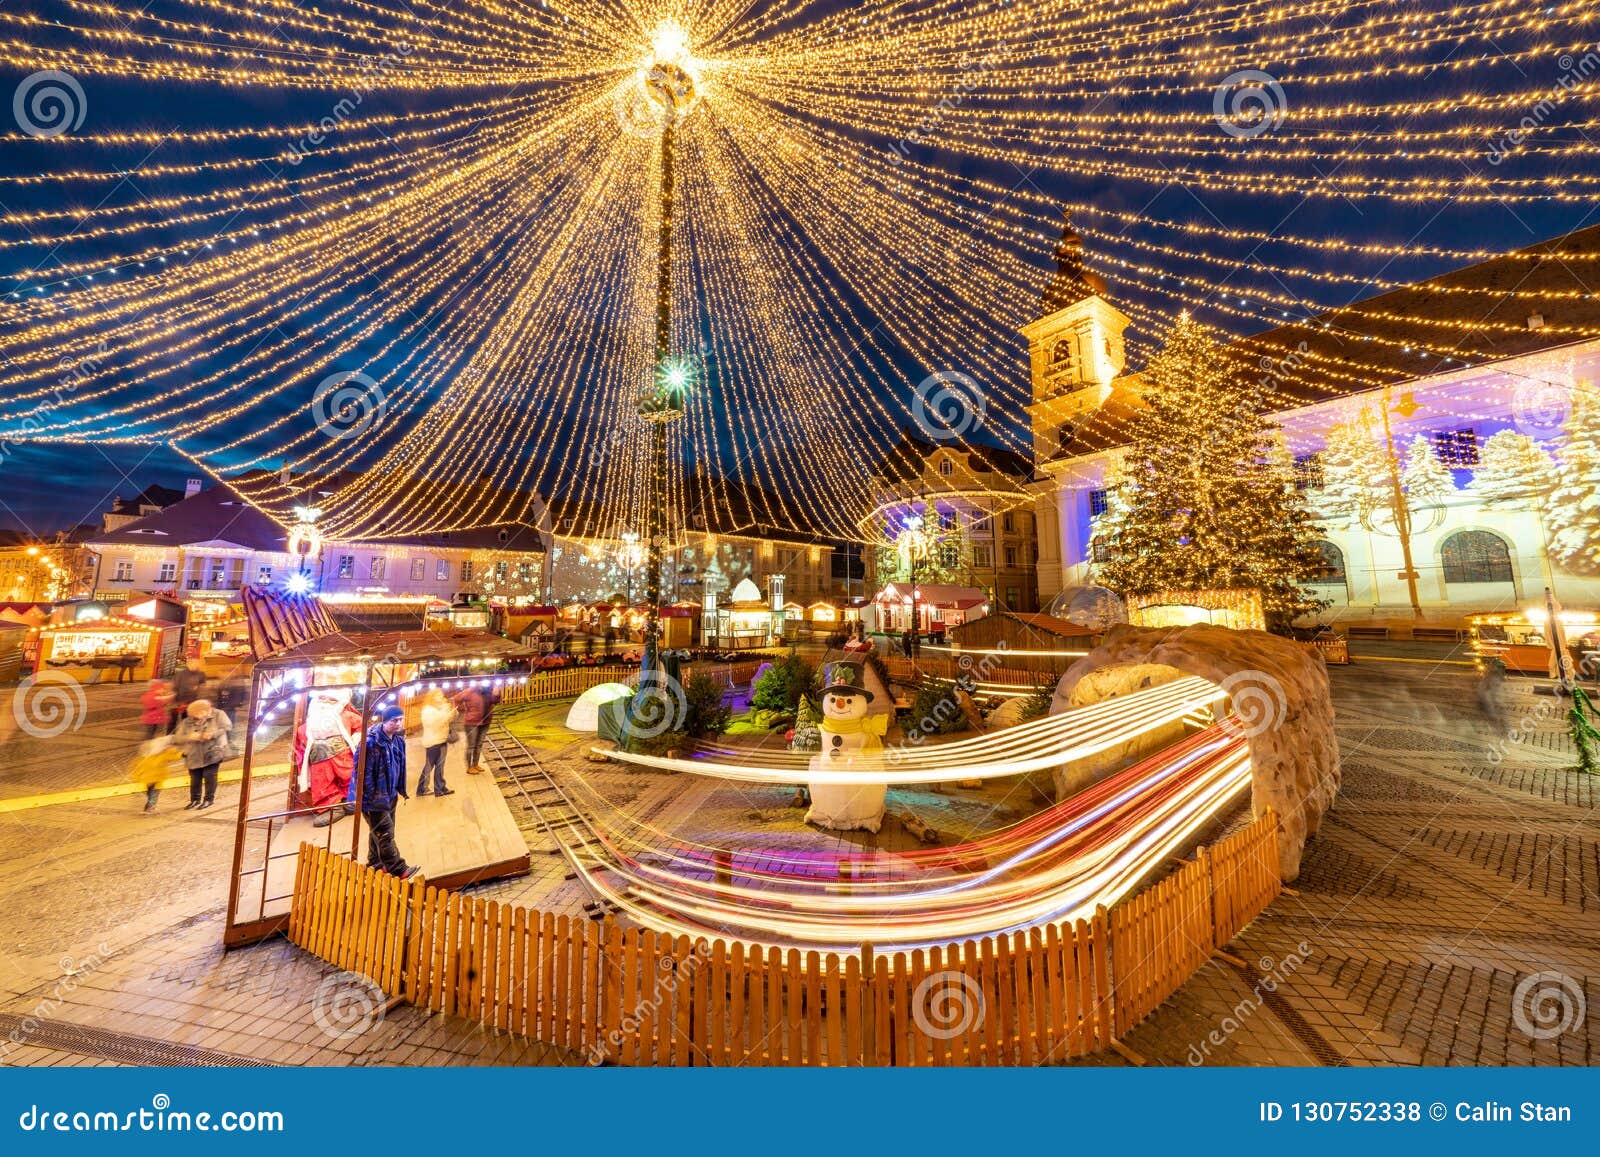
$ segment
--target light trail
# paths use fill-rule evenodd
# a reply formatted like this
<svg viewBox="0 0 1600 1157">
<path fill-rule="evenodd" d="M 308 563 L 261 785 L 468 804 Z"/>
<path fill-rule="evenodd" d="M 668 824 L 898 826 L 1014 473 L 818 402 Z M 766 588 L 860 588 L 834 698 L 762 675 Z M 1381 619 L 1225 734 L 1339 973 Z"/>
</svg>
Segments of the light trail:
<svg viewBox="0 0 1600 1157">
<path fill-rule="evenodd" d="M 1053 807 L 1002 831 L 953 847 L 844 855 L 744 848 L 651 845 L 621 826 L 585 821 L 603 855 L 604 870 L 578 865 L 584 884 L 639 924 L 677 935 L 729 934 L 763 945 L 851 952 L 867 943 L 890 951 L 1082 918 L 1125 897 L 1249 788 L 1248 742 L 1237 719 L 1214 724 Z M 996 759 L 994 735 L 915 753 L 927 759 L 891 767 L 895 782 L 923 783 L 952 778 L 983 778 L 1052 766 L 1123 743 L 1217 703 L 1222 691 L 1204 680 L 1186 679 L 1006 732 L 1002 759 Z M 707 759 L 677 760 L 629 756 L 623 761 L 742 781 L 815 783 L 819 774 L 791 759 L 765 767 L 741 767 Z M 961 763 L 981 750 L 990 756 L 984 764 Z M 636 830 L 648 826 L 622 817 Z M 832 782 L 860 780 L 845 774 Z"/>
</svg>

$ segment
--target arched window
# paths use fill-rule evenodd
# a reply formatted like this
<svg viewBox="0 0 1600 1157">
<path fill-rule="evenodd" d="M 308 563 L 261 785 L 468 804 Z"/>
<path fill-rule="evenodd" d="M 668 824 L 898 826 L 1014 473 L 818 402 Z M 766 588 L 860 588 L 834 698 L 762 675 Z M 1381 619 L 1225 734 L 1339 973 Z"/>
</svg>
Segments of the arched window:
<svg viewBox="0 0 1600 1157">
<path fill-rule="evenodd" d="M 1441 551 L 1445 583 L 1511 583 L 1513 576 L 1509 548 L 1504 539 L 1488 531 L 1471 530 L 1455 533 L 1444 541 Z"/>
<path fill-rule="evenodd" d="M 1334 585 L 1346 582 L 1346 572 L 1344 556 L 1339 547 L 1333 543 L 1325 540 L 1320 540 L 1316 543 L 1322 559 L 1320 568 L 1310 581 L 1314 583 Z"/>
<path fill-rule="evenodd" d="M 1077 349 L 1077 339 L 1074 335 L 1059 340 L 1052 349 L 1052 369 L 1058 370 L 1070 366 L 1075 360 Z"/>
</svg>

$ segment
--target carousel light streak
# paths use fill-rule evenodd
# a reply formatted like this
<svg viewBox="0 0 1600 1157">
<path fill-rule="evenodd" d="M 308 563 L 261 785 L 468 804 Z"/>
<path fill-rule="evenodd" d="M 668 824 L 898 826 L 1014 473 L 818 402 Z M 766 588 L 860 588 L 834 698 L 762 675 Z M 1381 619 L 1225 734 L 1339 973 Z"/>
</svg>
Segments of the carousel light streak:
<svg viewBox="0 0 1600 1157">
<path fill-rule="evenodd" d="M 1059 183 L 1105 175 L 1278 199 L 1300 195 L 1426 206 L 1449 196 L 1558 204 L 1592 197 L 1597 176 L 1574 168 L 1596 150 L 1566 131 L 1592 124 L 1593 78 L 1562 86 L 1538 62 L 1593 43 L 1594 11 L 1575 1 L 1537 8 L 1502 0 L 1437 7 L 1374 2 L 1352 17 L 1336 0 L 1244 0 L 1197 11 L 1173 0 L 971 6 L 940 0 L 888 0 L 839 11 L 804 0 L 750 6 L 724 1 L 389 6 L 357 0 L 305 9 L 286 0 L 161 0 L 148 6 L 68 0 L 58 21 L 0 11 L 0 59 L 20 68 L 326 97 L 351 106 L 301 165 L 263 180 L 252 165 L 319 129 L 302 107 L 276 124 L 148 132 L 103 125 L 46 141 L 6 137 L 38 164 L 10 184 L 17 190 L 107 186 L 126 172 L 164 184 L 150 198 L 71 208 L 33 202 L 0 215 L 0 253 L 61 252 L 0 296 L 0 436 L 19 440 L 178 442 L 210 473 L 290 463 L 291 485 L 264 473 L 243 483 L 250 499 L 279 518 L 308 488 L 330 489 L 328 530 L 361 539 L 481 525 L 516 516 L 519 490 L 586 502 L 610 532 L 643 524 L 652 491 L 670 507 L 662 525 L 675 541 L 696 509 L 855 538 L 867 487 L 858 446 L 885 447 L 913 427 L 907 362 L 927 373 L 958 367 L 984 382 L 993 414 L 1017 413 L 1028 398 L 1015 331 L 1035 307 L 1058 207 L 1048 195 L 990 178 L 1013 163 Z M 1303 310 L 1272 278 L 1317 288 L 1393 284 L 1361 267 L 1388 259 L 1480 259 L 1472 249 L 1295 236 L 1076 204 L 1073 212 L 1138 228 L 1125 239 L 1097 233 L 1142 350 L 1171 327 L 1165 304 L 1202 308 L 1244 330 Z M 630 410 L 651 358 L 636 338 L 651 316 L 659 126 L 631 119 L 627 100 L 661 58 L 690 60 L 700 109 L 680 126 L 670 342 L 699 368 L 683 400 L 683 450 L 656 473 L 641 462 L 652 435 Z M 1419 368 L 1481 357 L 1467 345 L 1517 328 L 1470 317 L 1477 291 L 1442 288 L 1463 310 L 1425 320 L 1437 336 L 1413 351 L 1387 343 L 1314 353 L 1275 379 L 1279 392 L 1302 376 L 1358 392 L 1386 375 L 1389 355 L 1415 355 Z M 389 422 L 331 446 L 290 413 L 295 392 L 357 350 L 386 395 Z M 1204 98 L 1225 76 L 1268 59 L 1293 94 L 1282 126 L 1248 143 L 1219 132 Z M 1437 178 L 1549 96 L 1556 102 L 1493 178 Z M 1224 254 L 1194 254 L 1174 237 L 1272 245 L 1242 292 Z M 36 414 L 61 357 L 87 364 L 71 404 Z M 1028 454 L 1027 438 L 1004 422 L 986 432 L 1005 447 Z M 1416 94 L 1370 93 L 1375 82 L 1426 77 Z M 161 156 L 118 166 L 118 151 L 160 144 Z M 705 459 L 734 462 L 736 477 L 681 467 Z M 404 117 L 378 103 L 386 93 L 423 105 Z M 350 478 L 352 456 L 380 467 Z M 477 246 L 441 237 L 466 227 Z M 1530 78 L 1507 86 L 1507 65 Z"/>
<path fill-rule="evenodd" d="M 759 943 L 853 950 L 862 943 L 904 948 L 1072 919 L 1099 904 L 1114 904 L 1248 787 L 1250 770 L 1245 741 L 1235 726 L 1225 723 L 1190 738 L 1007 831 L 949 849 L 911 854 L 919 870 L 906 871 L 894 854 L 849 856 L 850 884 L 841 887 L 841 858 L 825 854 L 795 862 L 795 871 L 771 872 L 729 863 L 723 870 L 761 885 L 754 887 L 716 881 L 706 855 L 650 846 L 636 857 L 603 833 L 602 840 L 611 850 L 603 873 L 578 864 L 588 886 L 646 926 L 692 935 L 710 928 L 732 930 Z M 771 860 L 766 850 L 745 848 L 750 859 Z"/>
</svg>

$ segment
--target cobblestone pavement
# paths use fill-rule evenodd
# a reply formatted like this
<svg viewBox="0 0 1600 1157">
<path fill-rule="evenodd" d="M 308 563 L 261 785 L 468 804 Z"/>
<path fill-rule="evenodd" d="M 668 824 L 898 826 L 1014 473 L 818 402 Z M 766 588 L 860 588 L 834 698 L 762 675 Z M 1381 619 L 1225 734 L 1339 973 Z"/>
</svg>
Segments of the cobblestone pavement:
<svg viewBox="0 0 1600 1157">
<path fill-rule="evenodd" d="M 1502 730 L 1479 717 L 1468 670 L 1417 663 L 1373 662 L 1333 671 L 1344 772 L 1341 796 L 1308 850 L 1301 880 L 1229 948 L 1245 967 L 1213 960 L 1126 1041 L 1151 1064 L 1600 1064 L 1600 936 L 1600 850 L 1595 821 L 1596 780 L 1576 773 L 1555 702 L 1516 683 Z M 224 786 L 216 809 L 197 816 L 171 804 L 146 817 L 134 795 L 0 813 L 0 1064 L 577 1064 L 581 1058 L 403 1006 L 329 1025 L 329 997 L 343 981 L 335 971 L 279 941 L 225 954 L 219 947 L 237 789 Z M 86 733 L 43 743 L 11 732 L 0 740 L 0 798 L 121 780 L 120 752 L 135 734 L 115 699 L 127 689 L 92 689 Z M 700 781 L 607 769 L 595 777 L 638 815 L 670 832 L 746 822 L 771 836 L 793 822 L 771 790 L 737 791 Z M 481 889 L 499 899 L 572 910 L 585 898 L 535 833 L 533 874 Z M 936 797 L 902 801 L 953 832 L 1006 818 L 983 807 L 1030 808 L 1025 789 L 1012 785 L 991 800 Z"/>
</svg>

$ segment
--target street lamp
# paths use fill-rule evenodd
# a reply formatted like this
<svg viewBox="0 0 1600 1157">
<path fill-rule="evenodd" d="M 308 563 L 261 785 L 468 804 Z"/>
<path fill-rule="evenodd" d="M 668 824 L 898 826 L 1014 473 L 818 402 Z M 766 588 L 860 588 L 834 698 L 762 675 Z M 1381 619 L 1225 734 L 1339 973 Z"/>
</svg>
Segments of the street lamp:
<svg viewBox="0 0 1600 1157">
<path fill-rule="evenodd" d="M 691 113 L 699 97 L 699 84 L 685 29 L 674 21 L 665 21 L 656 27 L 651 54 L 637 77 L 648 100 L 660 115 L 662 128 L 660 222 L 658 244 L 655 371 L 653 381 L 638 403 L 638 414 L 650 426 L 646 546 L 650 577 L 650 594 L 641 685 L 655 666 L 661 630 L 661 609 L 665 601 L 664 550 L 667 531 L 667 424 L 684 417 L 683 399 L 692 378 L 686 366 L 671 359 L 672 252 L 675 185 L 674 148 L 676 125 Z"/>
</svg>

